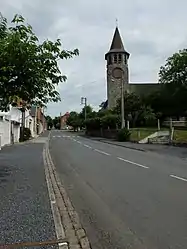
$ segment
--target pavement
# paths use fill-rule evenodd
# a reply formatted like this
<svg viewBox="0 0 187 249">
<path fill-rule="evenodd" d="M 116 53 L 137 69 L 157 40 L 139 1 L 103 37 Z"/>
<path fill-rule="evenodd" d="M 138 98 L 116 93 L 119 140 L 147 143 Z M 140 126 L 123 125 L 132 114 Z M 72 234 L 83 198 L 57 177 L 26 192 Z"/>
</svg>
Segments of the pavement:
<svg viewBox="0 0 187 249">
<path fill-rule="evenodd" d="M 82 133 L 78 134 L 78 135 L 89 138 L 89 139 L 102 142 L 103 143 L 111 144 L 122 147 L 127 148 L 134 150 L 144 151 L 144 152 L 148 151 L 158 153 L 171 155 L 176 156 L 183 158 L 187 158 L 187 149 L 185 146 L 173 145 L 155 144 L 142 144 L 131 142 L 119 142 L 115 140 L 98 137 L 94 137 L 84 136 L 86 135 Z M 73 134 L 76 135 L 76 133 Z"/>
<path fill-rule="evenodd" d="M 44 143 L 45 143 L 48 135 L 48 133 L 44 133 L 42 136 L 29 142 L 14 145 L 5 147 L 0 151 L 0 213 L 0 245 L 10 243 L 43 241 L 56 239 L 55 229 L 49 199 L 45 177 L 43 159 L 42 155 Z M 56 248 L 51 246 L 39 247 L 40 248 Z M 32 249 L 37 247 L 28 247 Z"/>
<path fill-rule="evenodd" d="M 186 248 L 187 242 L 187 200 L 186 196 L 187 182 L 187 168 L 186 153 L 184 148 L 162 148 L 152 151 L 148 149 L 139 150 L 89 139 L 70 132 L 52 131 L 49 147 L 50 153 L 57 170 L 59 176 L 67 192 L 87 234 L 93 249 L 157 249 L 182 249 Z"/>
</svg>

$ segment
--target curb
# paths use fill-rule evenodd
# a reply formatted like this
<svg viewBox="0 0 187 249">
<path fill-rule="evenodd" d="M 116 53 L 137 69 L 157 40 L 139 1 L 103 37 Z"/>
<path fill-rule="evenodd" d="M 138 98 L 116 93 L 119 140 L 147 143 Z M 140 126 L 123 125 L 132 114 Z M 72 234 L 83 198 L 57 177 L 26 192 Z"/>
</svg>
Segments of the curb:
<svg viewBox="0 0 187 249">
<path fill-rule="evenodd" d="M 46 143 L 44 148 L 47 161 L 47 168 L 48 173 L 54 192 L 55 195 L 58 208 L 61 218 L 61 222 L 64 229 L 65 237 L 67 238 L 68 244 L 68 248 L 71 249 L 91 249 L 91 246 L 85 231 L 82 226 L 78 215 L 73 206 L 69 198 L 57 173 L 56 168 L 52 160 L 49 150 L 49 139 L 47 143 Z"/>
<path fill-rule="evenodd" d="M 88 139 L 104 143 L 113 145 L 126 148 L 139 151 L 146 152 L 148 151 L 143 149 L 137 148 L 136 148 L 124 145 L 118 144 L 113 143 L 107 140 L 101 139 L 93 139 L 92 137 L 88 136 L 86 136 L 82 135 L 82 137 L 88 138 Z"/>
<path fill-rule="evenodd" d="M 115 144 L 109 141 L 103 140 L 105 141 L 99 140 L 97 141 L 101 142 L 114 145 L 121 147 L 127 148 L 130 149 L 140 151 L 145 152 L 148 151 L 143 149 L 137 148 L 132 147 L 119 144 Z"/>
</svg>

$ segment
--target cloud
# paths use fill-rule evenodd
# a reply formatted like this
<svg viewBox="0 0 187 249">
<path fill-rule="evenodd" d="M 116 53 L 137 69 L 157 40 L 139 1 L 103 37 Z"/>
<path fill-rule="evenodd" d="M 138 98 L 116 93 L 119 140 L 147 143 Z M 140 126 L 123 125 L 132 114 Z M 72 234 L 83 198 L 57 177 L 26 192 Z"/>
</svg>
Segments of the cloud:
<svg viewBox="0 0 187 249">
<path fill-rule="evenodd" d="M 117 0 L 116 2 L 105 0 L 81 0 L 77 1 L 63 0 L 45 1 L 47 0 L 8 0 L 6 1 L 0 0 L 1 12 L 8 18 L 12 18 L 15 13 L 21 13 L 33 27 L 38 36 L 42 39 L 53 39 L 61 38 L 64 49 L 70 49 L 79 48 L 80 52 L 80 56 L 68 61 L 64 61 L 60 63 L 60 67 L 63 73 L 68 76 L 68 81 L 58 87 L 62 98 L 62 102 L 49 104 L 48 109 L 48 113 L 54 116 L 68 111 L 81 109 L 80 100 L 81 96 L 86 96 L 89 103 L 96 109 L 102 101 L 106 99 L 106 64 L 104 59 L 104 55 L 109 49 L 115 26 L 115 18 L 118 18 L 119 27 L 124 43 L 125 47 L 131 55 L 129 60 L 130 76 L 130 82 L 156 82 L 158 79 L 158 73 L 160 66 L 164 64 L 167 57 L 186 46 L 187 38 L 187 31 L 184 24 L 187 20 L 186 14 L 187 2 L 184 0 L 177 1 L 173 0 L 135 0 L 131 1 Z"/>
</svg>

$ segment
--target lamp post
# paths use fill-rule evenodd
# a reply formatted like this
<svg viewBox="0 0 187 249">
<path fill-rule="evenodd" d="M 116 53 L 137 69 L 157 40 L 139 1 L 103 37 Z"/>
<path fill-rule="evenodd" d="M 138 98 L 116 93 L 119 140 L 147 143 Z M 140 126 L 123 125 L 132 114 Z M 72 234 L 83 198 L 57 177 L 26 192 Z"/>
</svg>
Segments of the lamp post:
<svg viewBox="0 0 187 249">
<path fill-rule="evenodd" d="M 121 128 L 123 129 L 125 126 L 124 108 L 124 81 L 123 83 L 124 76 L 124 72 L 122 68 L 118 67 L 116 67 L 112 72 L 113 77 L 116 79 L 120 79 L 121 81 Z"/>
</svg>

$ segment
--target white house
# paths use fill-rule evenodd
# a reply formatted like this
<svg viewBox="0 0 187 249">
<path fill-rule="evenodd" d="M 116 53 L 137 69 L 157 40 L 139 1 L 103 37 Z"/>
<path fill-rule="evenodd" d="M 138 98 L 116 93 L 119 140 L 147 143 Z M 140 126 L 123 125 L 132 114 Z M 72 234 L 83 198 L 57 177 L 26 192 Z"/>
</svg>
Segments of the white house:
<svg viewBox="0 0 187 249">
<path fill-rule="evenodd" d="M 5 112 L 0 112 L 0 150 L 1 148 L 1 147 L 7 144 L 10 144 L 11 142 L 11 125 L 10 116 Z"/>
<path fill-rule="evenodd" d="M 20 134 L 20 129 L 22 122 L 22 112 L 21 112 L 19 107 L 10 107 L 10 111 L 8 112 L 0 112 L 0 148 L 5 145 L 6 145 L 19 142 Z M 36 136 L 36 132 L 34 130 L 34 119 L 31 115 L 29 110 L 26 110 L 25 113 L 25 127 L 30 129 L 31 131 L 31 136 L 34 137 Z"/>
</svg>

